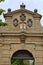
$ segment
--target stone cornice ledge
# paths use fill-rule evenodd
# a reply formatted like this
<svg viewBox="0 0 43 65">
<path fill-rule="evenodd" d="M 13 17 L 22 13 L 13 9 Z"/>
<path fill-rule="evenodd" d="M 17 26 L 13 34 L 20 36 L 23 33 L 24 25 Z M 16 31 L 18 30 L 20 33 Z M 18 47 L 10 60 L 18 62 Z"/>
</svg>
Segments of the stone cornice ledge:
<svg viewBox="0 0 43 65">
<path fill-rule="evenodd" d="M 22 36 L 20 35 L 28 36 L 39 37 L 43 37 L 43 33 L 35 33 L 23 32 L 1 32 L 0 34 L 1 38 L 3 36 Z"/>
</svg>

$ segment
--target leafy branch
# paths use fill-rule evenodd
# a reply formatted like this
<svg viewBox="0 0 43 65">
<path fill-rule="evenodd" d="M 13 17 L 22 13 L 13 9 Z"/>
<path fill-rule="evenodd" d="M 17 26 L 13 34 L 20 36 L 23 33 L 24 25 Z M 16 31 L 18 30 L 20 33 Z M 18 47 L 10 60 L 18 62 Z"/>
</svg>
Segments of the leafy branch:
<svg viewBox="0 0 43 65">
<path fill-rule="evenodd" d="M 2 19 L 0 19 L 0 26 L 6 26 L 8 24 L 4 22 L 2 22 Z M 0 14 L 1 16 L 4 11 L 5 13 L 5 10 L 1 9 L 0 10 Z M 0 3 L 6 1 L 4 0 L 0 0 Z"/>
<path fill-rule="evenodd" d="M 2 22 L 2 20 L 0 20 L 0 26 L 6 26 L 8 24 L 6 22 Z"/>
<path fill-rule="evenodd" d="M 6 11 L 2 9 L 0 9 L 0 10 L 0 15 L 4 12 Z"/>
<path fill-rule="evenodd" d="M 0 2 L 4 1 L 3 2 L 6 0 L 0 0 Z"/>
</svg>

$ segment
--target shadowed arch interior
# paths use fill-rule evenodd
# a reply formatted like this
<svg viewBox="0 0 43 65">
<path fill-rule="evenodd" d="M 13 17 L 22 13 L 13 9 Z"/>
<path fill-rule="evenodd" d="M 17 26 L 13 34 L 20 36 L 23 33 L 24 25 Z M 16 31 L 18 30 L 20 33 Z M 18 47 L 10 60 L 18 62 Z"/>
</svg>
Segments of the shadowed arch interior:
<svg viewBox="0 0 43 65">
<path fill-rule="evenodd" d="M 33 53 L 28 52 L 30 51 L 24 50 L 19 50 L 15 52 L 12 56 L 11 60 L 14 59 L 25 59 L 30 60 L 34 60 L 34 58 L 32 54 Z"/>
</svg>

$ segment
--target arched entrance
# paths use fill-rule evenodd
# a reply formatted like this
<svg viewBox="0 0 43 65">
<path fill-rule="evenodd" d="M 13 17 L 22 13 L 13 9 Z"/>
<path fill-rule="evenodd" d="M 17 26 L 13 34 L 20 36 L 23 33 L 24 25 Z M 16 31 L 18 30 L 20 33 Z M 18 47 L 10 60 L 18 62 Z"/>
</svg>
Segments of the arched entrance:
<svg viewBox="0 0 43 65">
<path fill-rule="evenodd" d="M 11 65 L 34 65 L 34 62 L 35 60 L 32 54 L 33 53 L 28 52 L 30 51 L 24 50 L 19 50 L 15 52 L 12 56 L 11 61 Z"/>
</svg>

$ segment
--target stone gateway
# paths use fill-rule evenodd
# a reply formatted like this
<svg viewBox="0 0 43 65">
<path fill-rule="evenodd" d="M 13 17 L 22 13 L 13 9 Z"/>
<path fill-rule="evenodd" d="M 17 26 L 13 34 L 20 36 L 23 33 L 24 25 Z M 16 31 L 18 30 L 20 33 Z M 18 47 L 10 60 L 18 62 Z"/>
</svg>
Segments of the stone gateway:
<svg viewBox="0 0 43 65">
<path fill-rule="evenodd" d="M 30 11 L 26 9 L 25 10 L 25 6 L 23 3 L 21 6 L 20 4 L 20 9 L 13 11 L 12 12 L 10 8 L 9 8 L 7 13 L 3 15 L 5 16 L 4 17 L 6 21 L 7 25 L 5 26 L 0 26 L 0 65 L 11 65 L 12 61 L 12 59 L 23 59 L 34 60 L 34 65 L 43 65 L 43 29 L 40 24 L 40 21 L 42 16 L 41 15 L 36 12 L 38 12 L 36 8 L 34 11 L 35 12 Z"/>
</svg>

